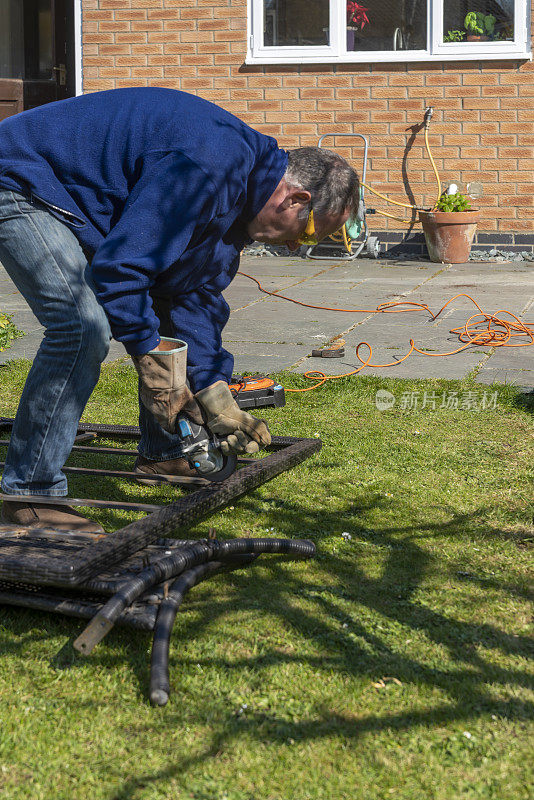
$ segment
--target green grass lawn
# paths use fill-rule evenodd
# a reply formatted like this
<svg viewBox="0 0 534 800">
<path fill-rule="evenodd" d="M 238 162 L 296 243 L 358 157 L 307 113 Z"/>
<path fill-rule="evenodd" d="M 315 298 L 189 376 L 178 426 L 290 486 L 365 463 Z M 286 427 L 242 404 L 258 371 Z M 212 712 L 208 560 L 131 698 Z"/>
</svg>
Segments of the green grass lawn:
<svg viewBox="0 0 534 800">
<path fill-rule="evenodd" d="M 287 407 L 264 411 L 274 435 L 320 436 L 324 446 L 320 454 L 236 502 L 191 532 L 204 537 L 210 524 L 221 537 L 266 535 L 311 538 L 317 545 L 317 558 L 310 562 L 283 563 L 267 557 L 250 570 L 222 576 L 193 590 L 178 617 L 171 646 L 171 699 L 165 709 L 152 709 L 147 700 L 150 635 L 116 629 L 86 658 L 76 656 L 70 645 L 85 623 L 39 613 L 0 607 L 0 796 L 8 800 L 348 800 L 525 800 L 532 797 L 533 644 L 529 636 L 532 590 L 534 425 L 528 399 L 512 388 L 443 381 L 414 382 L 364 377 L 336 381 L 314 392 L 288 396 Z M 121 365 L 107 367 L 86 411 L 85 420 L 119 423 L 136 422 L 134 369 Z M 133 486 L 113 479 L 103 483 L 75 478 L 69 482 L 72 495 L 172 499 L 176 490 Z M 15 362 L 0 370 L 0 414 L 13 415 L 28 365 Z M 91 512 L 110 532 L 134 517 L 127 512 Z M 379 388 L 391 392 L 397 401 L 389 410 L 379 411 L 374 401 Z M 125 468 L 125 458 L 107 457 L 110 468 Z M 302 385 L 302 378 L 284 375 L 286 386 Z M 79 455 L 68 463 L 89 464 Z"/>
<path fill-rule="evenodd" d="M 18 329 L 12 321 L 12 315 L 0 311 L 0 352 L 4 351 L 10 346 L 12 341 L 24 335 L 24 333 Z"/>
</svg>

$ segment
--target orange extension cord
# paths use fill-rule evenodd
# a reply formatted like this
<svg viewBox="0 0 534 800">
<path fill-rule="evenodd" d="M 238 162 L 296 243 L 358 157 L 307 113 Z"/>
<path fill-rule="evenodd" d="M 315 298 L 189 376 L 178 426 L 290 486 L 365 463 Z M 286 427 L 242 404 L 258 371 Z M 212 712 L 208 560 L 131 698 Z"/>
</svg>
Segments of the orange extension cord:
<svg viewBox="0 0 534 800">
<path fill-rule="evenodd" d="M 329 376 L 317 369 L 304 373 L 304 378 L 318 382 L 311 386 L 300 389 L 285 389 L 286 392 L 306 392 L 319 387 L 327 381 L 358 374 L 367 366 L 378 368 L 396 366 L 406 360 L 413 352 L 432 357 L 441 357 L 453 355 L 471 346 L 512 347 L 531 346 L 534 342 L 534 323 L 524 323 L 514 314 L 505 310 L 500 310 L 494 314 L 487 314 L 471 296 L 463 293 L 455 295 L 434 315 L 427 304 L 405 301 L 382 303 L 374 309 L 348 309 L 327 307 L 309 304 L 265 289 L 257 279 L 239 270 L 238 274 L 255 282 L 261 292 L 273 297 L 279 298 L 307 308 L 348 313 L 405 313 L 420 309 L 427 312 L 432 320 L 436 320 L 446 307 L 458 297 L 467 297 L 477 308 L 479 312 L 470 317 L 462 328 L 452 328 L 450 332 L 458 335 L 460 342 L 466 342 L 461 347 L 446 353 L 430 353 L 417 348 L 413 339 L 410 339 L 410 350 L 406 355 L 396 361 L 385 364 L 371 364 L 372 348 L 368 342 L 362 341 L 356 347 L 355 353 L 362 366 L 357 369 L 347 373 Z M 369 354 L 365 361 L 360 355 L 359 350 L 364 346 L 368 348 Z M 528 337 L 528 341 L 511 342 L 512 339 Z M 501 318 L 501 314 L 511 317 L 512 321 Z"/>
</svg>

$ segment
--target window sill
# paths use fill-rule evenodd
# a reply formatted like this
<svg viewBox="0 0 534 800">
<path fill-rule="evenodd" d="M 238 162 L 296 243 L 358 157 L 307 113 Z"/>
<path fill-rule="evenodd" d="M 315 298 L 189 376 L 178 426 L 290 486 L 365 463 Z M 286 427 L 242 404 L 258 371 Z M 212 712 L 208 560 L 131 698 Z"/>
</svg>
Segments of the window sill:
<svg viewBox="0 0 534 800">
<path fill-rule="evenodd" d="M 500 49 L 496 51 L 472 52 L 464 54 L 458 50 L 453 53 L 441 53 L 432 55 L 425 51 L 380 52 L 372 51 L 357 53 L 352 53 L 340 56 L 326 55 L 308 55 L 304 56 L 299 54 L 293 56 L 285 55 L 247 54 L 245 65 L 314 64 L 332 64 L 369 63 L 367 64 L 410 62 L 483 61 L 494 61 L 509 60 L 528 61 L 532 60 L 532 52 L 525 50 L 508 50 Z"/>
</svg>

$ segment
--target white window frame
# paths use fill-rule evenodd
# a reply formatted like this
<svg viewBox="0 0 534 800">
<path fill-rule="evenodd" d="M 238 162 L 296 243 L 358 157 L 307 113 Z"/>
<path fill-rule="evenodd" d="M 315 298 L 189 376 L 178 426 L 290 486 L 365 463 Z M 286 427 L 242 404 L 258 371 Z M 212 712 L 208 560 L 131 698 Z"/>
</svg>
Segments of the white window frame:
<svg viewBox="0 0 534 800">
<path fill-rule="evenodd" d="M 477 42 L 443 43 L 443 0 L 427 0 L 427 50 L 355 51 L 346 51 L 346 0 L 329 0 L 330 45 L 301 47 L 296 46 L 284 47 L 280 46 L 268 47 L 263 45 L 263 20 L 264 0 L 247 0 L 248 7 L 247 22 L 247 64 L 353 63 L 410 62 L 435 60 L 442 61 L 452 60 L 457 61 L 508 59 L 528 60 L 532 58 L 530 35 L 530 0 L 514 0 L 514 42 Z"/>
<path fill-rule="evenodd" d="M 75 0 L 74 5 L 74 37 L 75 59 L 75 92 L 76 96 L 83 94 L 83 52 L 82 54 L 83 44 L 82 17 L 82 6 L 83 0 Z"/>
</svg>

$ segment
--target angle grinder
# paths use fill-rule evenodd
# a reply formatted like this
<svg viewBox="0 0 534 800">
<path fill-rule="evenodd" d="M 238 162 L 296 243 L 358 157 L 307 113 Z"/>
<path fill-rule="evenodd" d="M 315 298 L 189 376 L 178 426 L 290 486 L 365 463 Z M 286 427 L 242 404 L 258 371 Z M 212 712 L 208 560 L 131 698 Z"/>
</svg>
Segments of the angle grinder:
<svg viewBox="0 0 534 800">
<path fill-rule="evenodd" d="M 180 414 L 178 418 L 176 431 L 182 442 L 182 451 L 190 466 L 202 477 L 212 482 L 220 482 L 226 479 L 235 471 L 237 464 L 237 458 L 234 453 L 224 454 L 220 449 L 220 440 L 216 435 L 208 433 L 205 427 L 194 422 L 184 414 Z"/>
</svg>

